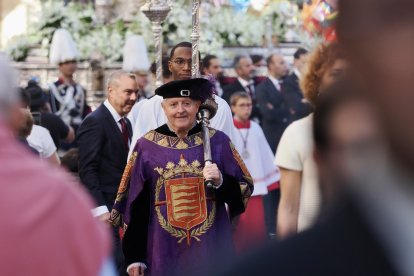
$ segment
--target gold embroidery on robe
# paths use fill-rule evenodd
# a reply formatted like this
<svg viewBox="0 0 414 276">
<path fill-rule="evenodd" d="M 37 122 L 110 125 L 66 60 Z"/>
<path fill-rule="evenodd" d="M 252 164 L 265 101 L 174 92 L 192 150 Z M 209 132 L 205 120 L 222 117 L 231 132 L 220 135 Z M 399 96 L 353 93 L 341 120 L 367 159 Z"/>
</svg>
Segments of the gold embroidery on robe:
<svg viewBox="0 0 414 276">
<path fill-rule="evenodd" d="M 134 151 L 128 161 L 123 173 L 120 184 L 118 190 L 115 202 L 119 202 L 123 200 L 127 195 L 128 188 L 131 175 L 138 153 Z M 112 225 L 117 226 L 121 226 L 123 222 L 122 223 L 122 218 L 120 214 L 116 209 L 112 209 L 110 214 L 110 218 L 109 221 Z"/>
<path fill-rule="evenodd" d="M 181 138 L 180 141 L 176 144 L 176 148 L 179 149 L 187 149 L 189 147 L 187 143 L 185 143 Z"/>
<path fill-rule="evenodd" d="M 186 149 L 201 145 L 203 144 L 202 132 L 197 133 L 184 138 L 173 137 L 162 134 L 152 130 L 145 134 L 144 138 L 163 147 L 171 148 L 176 149 Z M 211 128 L 209 130 L 210 139 L 216 134 L 216 130 Z"/>
<path fill-rule="evenodd" d="M 243 198 L 243 202 L 246 209 L 248 201 L 252 193 L 250 186 L 253 186 L 253 180 L 244 162 L 235 147 L 231 141 L 230 142 L 230 146 L 234 157 L 241 169 L 243 173 L 243 178 L 247 181 L 245 182 L 239 182 L 241 193 Z"/>
<path fill-rule="evenodd" d="M 201 164 L 198 160 L 195 160 L 189 165 L 182 155 L 177 165 L 172 162 L 168 162 L 165 168 L 154 168 L 160 175 L 156 185 L 155 198 L 155 208 L 158 220 L 162 228 L 174 237 L 178 238 L 178 243 L 180 243 L 185 239 L 189 247 L 191 244 L 191 239 L 195 239 L 196 241 L 200 241 L 202 235 L 206 233 L 213 224 L 215 219 L 216 209 L 216 205 L 214 201 L 210 202 L 212 207 L 210 213 L 208 213 L 207 206 L 207 200 Z M 160 193 L 163 187 L 166 195 L 165 201 L 160 200 Z M 167 214 L 166 218 L 161 212 L 161 206 L 166 205 Z"/>
</svg>

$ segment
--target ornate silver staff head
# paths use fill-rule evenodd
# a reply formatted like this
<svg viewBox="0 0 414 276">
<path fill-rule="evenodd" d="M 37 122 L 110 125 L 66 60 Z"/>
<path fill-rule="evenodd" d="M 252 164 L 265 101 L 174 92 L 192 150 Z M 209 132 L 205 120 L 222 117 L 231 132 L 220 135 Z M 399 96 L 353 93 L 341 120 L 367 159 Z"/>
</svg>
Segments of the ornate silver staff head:
<svg viewBox="0 0 414 276">
<path fill-rule="evenodd" d="M 199 43 L 200 37 L 199 26 L 200 28 L 199 16 L 200 0 L 193 0 L 192 11 L 192 31 L 191 35 L 192 47 L 192 78 L 196 78 L 200 76 L 200 70 L 199 66 L 200 62 L 199 57 Z"/>
<path fill-rule="evenodd" d="M 141 7 L 141 11 L 145 14 L 150 21 L 152 25 L 152 29 L 154 36 L 155 46 L 155 50 L 156 56 L 155 54 L 156 72 L 156 86 L 158 87 L 162 85 L 162 27 L 161 25 L 165 20 L 167 16 L 171 9 L 166 0 L 150 0 L 145 3 L 145 5 Z"/>
</svg>

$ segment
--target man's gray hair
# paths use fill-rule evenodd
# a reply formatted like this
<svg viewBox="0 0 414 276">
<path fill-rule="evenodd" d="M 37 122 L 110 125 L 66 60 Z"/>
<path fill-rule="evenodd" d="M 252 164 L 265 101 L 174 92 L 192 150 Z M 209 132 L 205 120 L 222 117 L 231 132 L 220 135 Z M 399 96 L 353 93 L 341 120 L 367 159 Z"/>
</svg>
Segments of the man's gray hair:
<svg viewBox="0 0 414 276">
<path fill-rule="evenodd" d="M 18 102 L 17 83 L 17 74 L 15 70 L 11 66 L 7 57 L 4 53 L 0 52 L 0 114 L 3 118 L 7 118 L 9 115 L 10 107 Z"/>
<path fill-rule="evenodd" d="M 123 76 L 127 76 L 132 79 L 136 81 L 137 79 L 136 75 L 132 72 L 127 71 L 123 70 L 117 70 L 110 74 L 110 75 L 107 80 L 106 84 L 106 88 L 107 88 L 114 85 L 118 85 L 119 83 L 119 79 Z"/>
<path fill-rule="evenodd" d="M 243 55 L 238 55 L 234 58 L 233 63 L 233 65 L 234 69 L 238 69 L 240 66 L 240 61 L 243 59 L 251 59 L 249 55 L 241 54 Z"/>
</svg>

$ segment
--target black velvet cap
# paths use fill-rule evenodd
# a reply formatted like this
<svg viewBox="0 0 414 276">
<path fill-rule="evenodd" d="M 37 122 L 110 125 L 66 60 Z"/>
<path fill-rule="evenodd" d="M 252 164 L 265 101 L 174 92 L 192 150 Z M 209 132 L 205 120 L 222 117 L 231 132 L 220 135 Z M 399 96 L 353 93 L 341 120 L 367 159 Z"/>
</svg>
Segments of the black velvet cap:
<svg viewBox="0 0 414 276">
<path fill-rule="evenodd" d="M 161 86 L 155 90 L 155 94 L 160 96 L 165 99 L 167 98 L 186 97 L 203 102 L 214 93 L 214 85 L 209 80 L 202 78 L 195 78 L 193 79 L 172 81 Z"/>
</svg>

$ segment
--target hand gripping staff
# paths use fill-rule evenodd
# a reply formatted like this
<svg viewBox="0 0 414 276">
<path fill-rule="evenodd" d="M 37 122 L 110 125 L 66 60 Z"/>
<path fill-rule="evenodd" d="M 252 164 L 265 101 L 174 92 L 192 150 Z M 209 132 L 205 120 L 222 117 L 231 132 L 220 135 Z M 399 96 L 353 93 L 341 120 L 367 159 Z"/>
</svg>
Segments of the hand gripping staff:
<svg viewBox="0 0 414 276">
<path fill-rule="evenodd" d="M 201 122 L 202 126 L 203 139 L 204 155 L 204 159 L 205 165 L 212 164 L 211 148 L 209 130 L 208 125 L 209 127 L 209 120 L 214 117 L 217 111 L 218 105 L 214 100 L 213 96 L 207 99 L 199 108 L 198 118 Z M 213 188 L 213 181 L 208 179 L 205 182 L 208 188 Z"/>
</svg>

